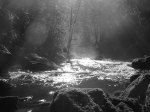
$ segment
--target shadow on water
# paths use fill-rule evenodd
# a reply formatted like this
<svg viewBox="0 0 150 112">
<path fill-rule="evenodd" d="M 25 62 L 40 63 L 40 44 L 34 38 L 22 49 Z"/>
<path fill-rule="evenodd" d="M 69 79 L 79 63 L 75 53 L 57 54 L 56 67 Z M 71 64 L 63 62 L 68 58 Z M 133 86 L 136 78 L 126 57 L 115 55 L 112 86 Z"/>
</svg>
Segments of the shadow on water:
<svg viewBox="0 0 150 112">
<path fill-rule="evenodd" d="M 79 87 L 84 88 L 99 88 L 103 89 L 106 93 L 113 93 L 115 91 L 119 90 L 123 90 L 124 88 L 124 84 L 126 83 L 121 83 L 117 81 L 115 82 L 111 80 L 103 79 L 105 80 L 100 80 L 96 77 L 94 77 L 88 80 L 83 80 L 83 81 L 79 86 Z"/>
<path fill-rule="evenodd" d="M 54 85 L 50 85 L 46 86 L 47 85 L 42 85 L 35 83 L 37 84 L 25 84 L 25 83 L 21 85 L 17 85 L 14 89 L 11 90 L 11 95 L 15 96 L 24 97 L 29 96 L 33 96 L 33 100 L 46 99 L 47 101 L 51 101 L 52 99 L 52 97 L 54 93 L 54 91 L 64 88 L 70 87 L 81 88 L 99 88 L 103 89 L 106 93 L 113 93 L 114 91 L 123 90 L 124 88 L 124 84 L 126 83 L 121 83 L 118 81 L 114 81 L 106 79 L 102 80 L 97 77 L 93 77 L 88 79 L 83 79 L 80 83 L 72 85 L 73 84 L 67 84 L 67 85 L 60 83 Z"/>
</svg>

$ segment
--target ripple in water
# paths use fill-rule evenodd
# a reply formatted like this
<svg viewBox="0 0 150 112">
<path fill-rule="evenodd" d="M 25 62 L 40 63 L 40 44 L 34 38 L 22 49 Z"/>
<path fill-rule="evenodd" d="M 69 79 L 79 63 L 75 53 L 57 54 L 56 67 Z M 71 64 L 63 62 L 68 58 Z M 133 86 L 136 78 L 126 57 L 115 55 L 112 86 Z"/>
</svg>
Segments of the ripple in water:
<svg viewBox="0 0 150 112">
<path fill-rule="evenodd" d="M 80 59 L 73 59 L 72 58 L 71 63 L 62 63 L 60 68 L 58 70 L 41 72 L 35 73 L 19 71 L 17 72 L 10 72 L 11 78 L 9 81 L 18 87 L 18 91 L 16 90 L 13 92 L 18 95 L 22 94 L 28 96 L 26 95 L 31 95 L 43 98 L 49 94 L 51 95 L 54 91 L 61 88 L 70 87 L 84 87 L 93 88 L 98 87 L 104 89 L 105 91 L 112 92 L 114 91 L 114 87 L 117 91 L 117 89 L 121 89 L 121 83 L 128 79 L 131 75 L 135 74 L 135 70 L 128 66 L 126 65 L 130 64 L 129 62 L 125 62 L 108 60 L 95 60 L 87 58 L 84 58 Z M 19 92 L 22 91 L 22 93 Z"/>
</svg>

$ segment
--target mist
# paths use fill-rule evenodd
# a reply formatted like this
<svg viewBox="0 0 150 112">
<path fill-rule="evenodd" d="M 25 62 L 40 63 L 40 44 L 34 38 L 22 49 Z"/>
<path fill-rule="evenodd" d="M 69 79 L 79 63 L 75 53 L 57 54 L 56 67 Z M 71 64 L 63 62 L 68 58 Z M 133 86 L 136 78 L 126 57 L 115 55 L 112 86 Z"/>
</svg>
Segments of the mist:
<svg viewBox="0 0 150 112">
<path fill-rule="evenodd" d="M 62 42 L 64 45 L 64 47 L 67 47 L 70 32 L 69 29 L 71 10 L 72 8 L 72 16 L 73 22 L 76 18 L 76 21 L 73 27 L 71 46 L 71 54 L 75 57 L 85 57 L 85 56 L 94 58 L 100 55 L 103 57 L 117 59 L 130 59 L 148 54 L 149 54 L 149 45 L 147 40 L 149 35 L 147 31 L 148 27 L 147 25 L 147 20 L 142 15 L 142 11 L 148 11 L 149 9 L 148 7 L 142 8 L 149 4 L 145 1 L 141 2 L 141 3 L 135 0 L 130 1 L 128 0 L 68 0 L 36 0 L 1 0 L 1 7 L 4 7 L 10 10 L 16 12 L 30 10 L 31 15 L 35 15 L 30 20 L 27 26 L 26 24 L 25 35 L 25 44 L 35 47 L 39 47 L 44 45 L 48 38 L 51 42 L 53 37 L 49 32 L 55 32 L 55 29 L 59 28 L 63 31 L 63 35 L 61 35 Z M 28 14 L 29 12 L 25 13 Z"/>
<path fill-rule="evenodd" d="M 149 45 L 147 39 L 149 35 L 146 30 L 148 28 L 144 26 L 148 23 L 146 23 L 146 18 L 142 16 L 142 12 L 140 12 L 144 10 L 147 11 L 149 10 L 145 8 L 141 9 L 145 3 L 144 1 L 140 4 L 141 3 L 137 1 L 119 0 L 91 0 L 93 1 L 87 0 L 82 0 L 79 15 L 77 20 L 78 20 L 74 29 L 74 35 L 80 35 L 80 39 L 79 41 L 81 46 L 87 48 L 87 53 L 95 55 L 100 55 L 107 58 L 126 60 L 131 59 L 138 57 L 144 56 L 145 54 L 149 54 Z M 92 48 L 96 53 L 94 53 L 90 52 L 88 47 Z M 73 9 L 77 9 L 78 5 L 75 5 L 77 7 Z M 83 51 L 85 52 L 85 48 Z M 79 49 L 81 48 L 76 48 Z"/>
<path fill-rule="evenodd" d="M 149 112 L 150 106 L 148 102 L 150 102 L 149 92 L 150 88 L 150 43 L 150 2 L 147 0 L 0 0 L 0 90 L 0 111 L 11 112 L 82 112 L 103 112 L 109 112 L 113 111 L 117 112 L 130 111 L 141 112 L 145 111 Z M 140 91 L 139 93 L 135 91 Z"/>
<path fill-rule="evenodd" d="M 77 11 L 79 2 L 74 3 L 72 7 L 73 7 L 74 11 L 74 15 L 78 15 L 77 21 L 74 28 L 73 39 L 74 37 L 72 44 L 73 42 L 73 47 L 72 51 L 74 55 L 80 55 L 76 57 L 85 56 L 89 56 L 93 58 L 98 56 L 99 54 L 99 50 L 97 49 L 100 44 L 101 46 L 102 41 L 109 40 L 114 40 L 123 37 L 119 37 L 124 31 L 125 33 L 125 29 L 128 28 L 132 27 L 133 23 L 132 18 L 129 14 L 130 10 L 128 5 L 124 2 L 121 0 L 91 0 L 93 1 L 87 0 L 82 0 L 80 4 L 81 5 L 78 13 Z M 121 45 L 118 45 L 118 47 L 121 47 Z M 105 49 L 106 48 L 102 49 L 105 50 Z"/>
</svg>

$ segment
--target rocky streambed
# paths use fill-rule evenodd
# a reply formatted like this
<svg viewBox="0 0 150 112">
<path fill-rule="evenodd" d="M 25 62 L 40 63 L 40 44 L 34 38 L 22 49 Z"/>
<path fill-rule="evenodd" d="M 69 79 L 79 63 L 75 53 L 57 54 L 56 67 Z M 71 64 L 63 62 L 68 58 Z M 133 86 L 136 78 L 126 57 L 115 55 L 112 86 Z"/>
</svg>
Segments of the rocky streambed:
<svg viewBox="0 0 150 112">
<path fill-rule="evenodd" d="M 52 102 L 53 105 L 57 105 L 57 100 L 61 99 L 61 94 L 66 95 L 67 95 L 67 99 L 62 100 L 67 103 L 69 98 L 71 103 L 72 102 L 76 102 L 73 100 L 76 94 L 76 92 L 80 94 L 81 94 L 81 98 L 83 101 L 82 97 L 82 93 L 84 98 L 85 97 L 89 98 L 89 100 L 86 105 L 82 101 L 78 100 L 76 105 L 82 105 L 89 106 L 89 105 L 93 106 L 98 104 L 94 101 L 97 99 L 91 100 L 96 97 L 95 96 L 90 97 L 88 92 L 85 92 L 87 87 L 88 88 L 94 88 L 89 91 L 99 91 L 95 93 L 100 95 L 101 91 L 103 93 L 105 97 L 110 103 L 110 105 L 114 105 L 115 108 L 115 105 L 108 99 L 112 97 L 107 97 L 107 94 L 112 94 L 116 91 L 124 91 L 124 93 L 119 93 L 123 97 L 128 97 L 133 88 L 134 87 L 129 87 L 129 89 L 126 89 L 126 85 L 132 75 L 137 74 L 138 71 L 135 70 L 129 66 L 131 62 L 126 62 L 107 60 L 94 60 L 87 58 L 84 58 L 80 59 L 73 59 L 72 58 L 71 63 L 62 63 L 58 69 L 57 70 L 41 72 L 33 72 L 17 70 L 18 71 L 12 71 L 9 73 L 10 77 L 9 79 L 2 79 L 9 83 L 13 85 L 13 87 L 8 91 L 7 92 L 8 95 L 14 96 L 18 96 L 19 98 L 26 97 L 27 97 L 26 103 L 20 103 L 20 108 L 19 112 L 46 112 L 52 110 L 51 111 L 55 110 L 55 106 L 51 106 L 51 109 L 50 108 L 46 109 L 43 106 L 45 102 Z M 98 106 L 93 107 L 94 110 L 90 110 L 88 111 L 95 112 L 109 112 L 103 108 L 102 104 Z M 72 111 L 75 109 L 74 106 L 70 112 L 77 112 L 79 111 Z M 127 102 L 124 98 L 124 102 L 120 101 L 117 105 L 122 102 L 123 103 Z M 87 111 L 84 106 L 83 107 L 83 112 Z M 117 107 L 115 111 L 120 111 L 119 107 Z M 134 98 L 140 97 L 142 96 L 138 95 Z M 69 112 L 65 110 L 61 112 Z M 93 104 L 91 103 L 90 105 L 89 101 L 90 102 L 94 102 Z M 45 109 L 45 111 L 41 110 L 44 108 Z M 65 88 L 71 88 L 69 89 L 65 90 L 67 89 Z M 61 104 L 57 106 L 62 106 Z M 95 108 L 99 108 L 97 109 L 95 111 Z M 58 111 L 54 111 L 56 112 L 60 111 L 59 109 Z M 96 98 L 99 99 L 99 96 Z M 93 89 L 95 88 L 99 88 L 97 89 Z M 134 103 L 133 101 L 131 104 Z M 55 92 L 58 91 L 57 93 Z M 75 95 L 74 93 L 75 90 Z M 132 108 L 131 109 L 134 111 Z M 42 109 L 41 108 L 42 105 Z"/>
</svg>

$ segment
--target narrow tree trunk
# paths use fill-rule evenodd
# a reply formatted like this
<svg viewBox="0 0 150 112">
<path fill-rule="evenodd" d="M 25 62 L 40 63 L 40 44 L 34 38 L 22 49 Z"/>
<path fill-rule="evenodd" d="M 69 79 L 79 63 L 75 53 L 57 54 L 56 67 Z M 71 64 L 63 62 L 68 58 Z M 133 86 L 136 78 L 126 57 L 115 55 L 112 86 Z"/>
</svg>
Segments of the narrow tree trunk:
<svg viewBox="0 0 150 112">
<path fill-rule="evenodd" d="M 67 58 L 69 62 L 70 60 L 70 51 L 72 38 L 72 32 L 73 34 L 72 28 L 73 30 L 72 25 L 72 23 L 73 19 L 72 21 L 73 17 L 72 10 L 73 10 L 71 6 L 71 8 L 70 20 L 69 31 L 69 38 L 67 48 Z"/>
<path fill-rule="evenodd" d="M 80 8 L 81 1 L 79 1 L 79 4 L 77 12 L 75 16 L 75 20 L 73 17 L 73 9 L 72 5 L 71 8 L 70 20 L 70 24 L 69 28 L 70 26 L 69 31 L 69 38 L 67 48 L 67 58 L 69 62 L 70 60 L 70 53 L 71 45 L 73 37 L 74 26 L 77 20 L 78 15 Z"/>
</svg>

